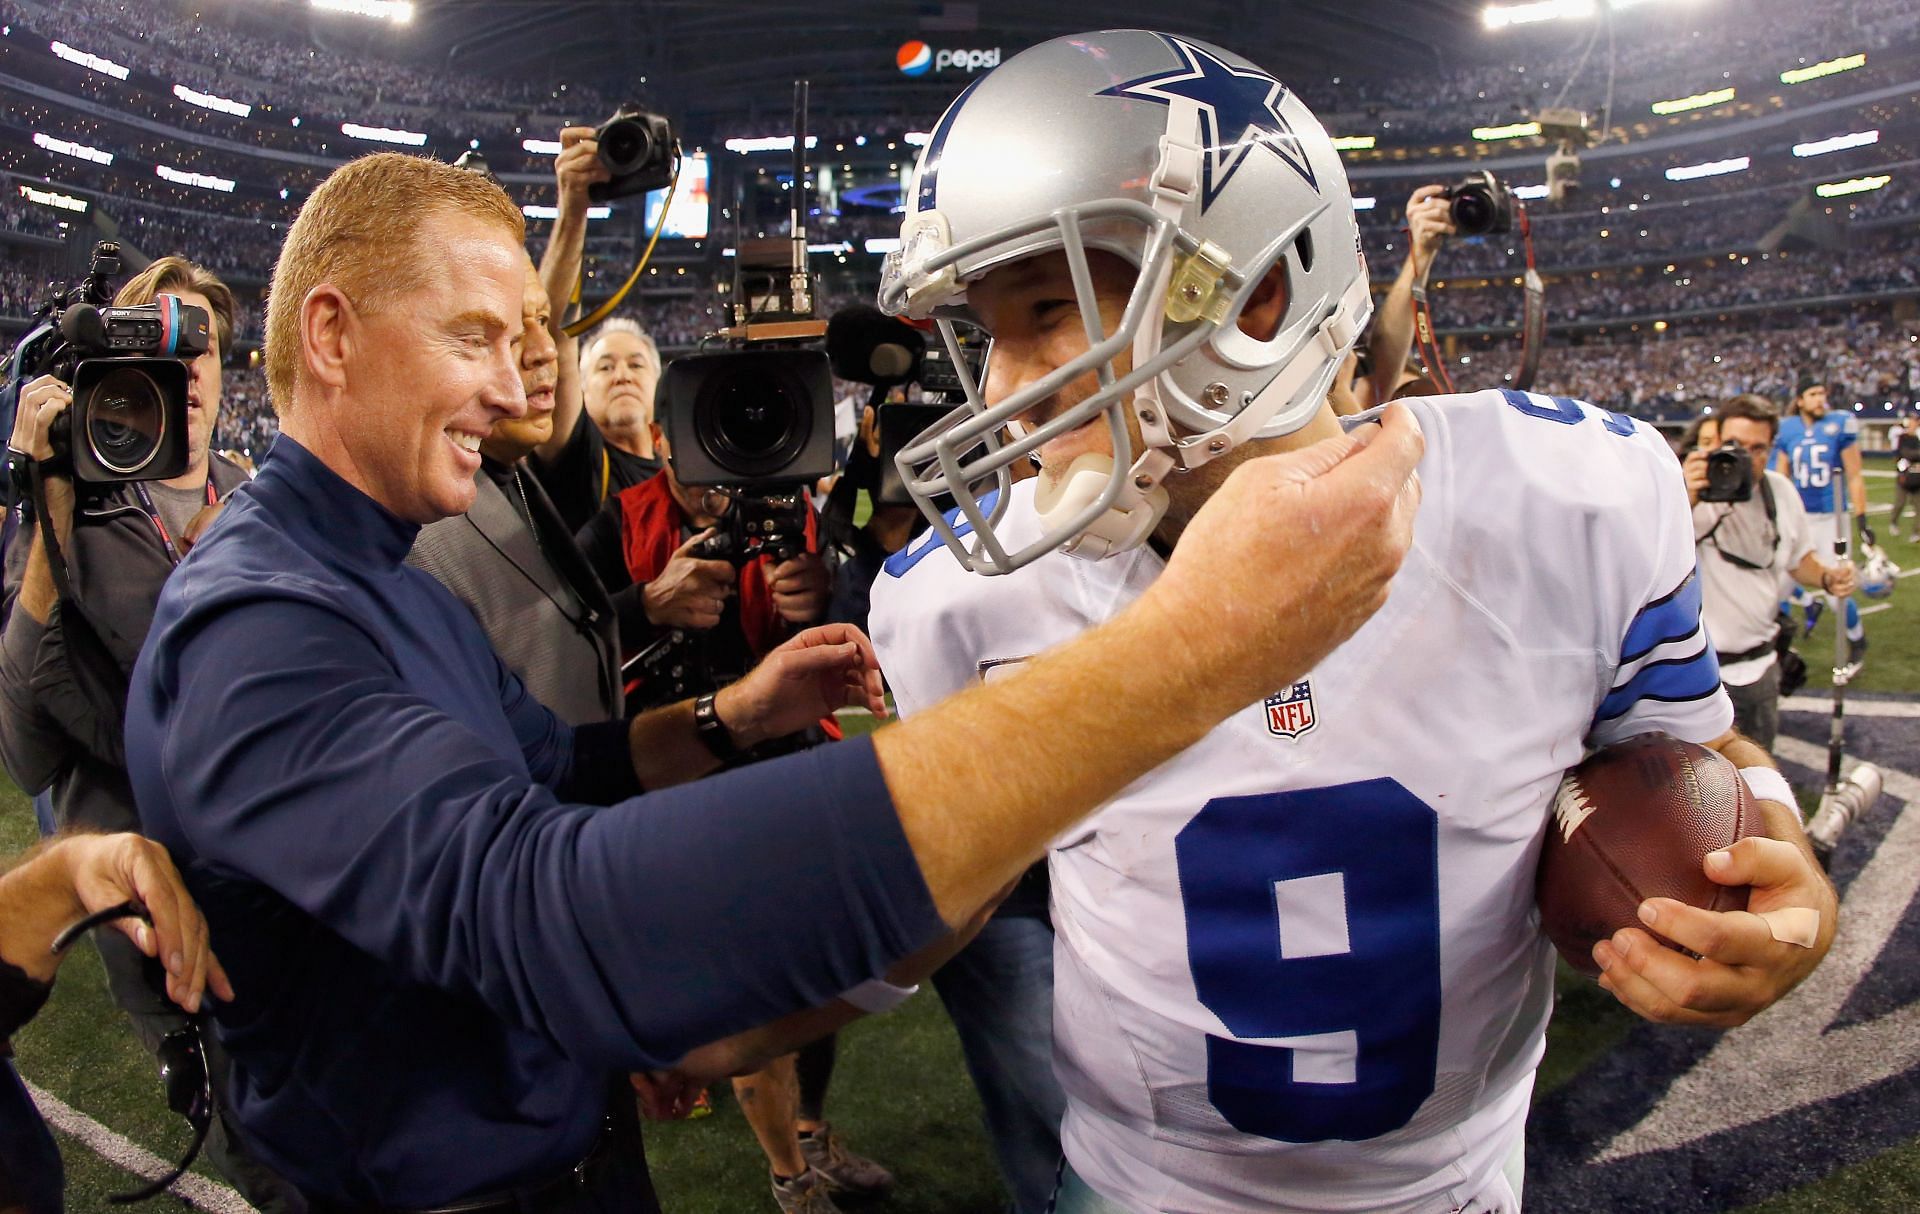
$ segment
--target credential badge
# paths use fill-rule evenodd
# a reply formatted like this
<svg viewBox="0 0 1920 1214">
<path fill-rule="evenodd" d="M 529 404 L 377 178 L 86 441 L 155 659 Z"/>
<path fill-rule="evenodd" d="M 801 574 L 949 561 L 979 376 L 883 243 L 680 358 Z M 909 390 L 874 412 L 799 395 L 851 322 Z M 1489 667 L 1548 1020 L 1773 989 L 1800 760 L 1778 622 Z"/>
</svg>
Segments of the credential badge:
<svg viewBox="0 0 1920 1214">
<path fill-rule="evenodd" d="M 1267 729 L 1275 736 L 1295 738 L 1312 730 L 1318 724 L 1310 680 L 1304 679 L 1265 699 Z"/>
</svg>

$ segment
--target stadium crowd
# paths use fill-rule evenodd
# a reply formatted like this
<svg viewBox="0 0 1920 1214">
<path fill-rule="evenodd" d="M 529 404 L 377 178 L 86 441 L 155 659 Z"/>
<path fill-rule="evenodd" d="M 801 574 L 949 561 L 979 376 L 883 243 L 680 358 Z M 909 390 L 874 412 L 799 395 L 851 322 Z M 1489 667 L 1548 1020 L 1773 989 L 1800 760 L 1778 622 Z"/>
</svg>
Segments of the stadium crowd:
<svg viewBox="0 0 1920 1214">
<path fill-rule="evenodd" d="M 735 1075 L 734 1090 L 766 1156 L 773 1198 L 789 1214 L 835 1214 L 839 1197 L 878 1196 L 894 1184 L 887 1169 L 852 1152 L 826 1119 L 836 1027 L 908 997 L 925 978 L 958 1027 L 1017 1214 L 1114 1211 L 1059 1164 L 1050 1015 L 991 1007 L 991 980 L 967 970 L 1014 957 L 1047 973 L 1042 1013 L 1051 1000 L 1052 932 L 1043 843 L 1118 789 L 1023 790 L 1053 817 L 1026 823 L 1010 810 L 993 831 L 962 832 L 951 878 L 909 808 L 897 771 L 934 772 L 916 806 L 953 830 L 951 763 L 872 759 L 870 743 L 840 740 L 834 710 L 851 706 L 884 715 L 879 675 L 866 635 L 870 590 L 884 560 L 898 582 L 930 553 L 946 559 L 912 507 L 884 502 L 879 416 L 841 407 L 833 472 L 764 498 L 681 481 L 689 457 L 655 413 L 664 371 L 734 321 L 733 238 L 716 206 L 711 238 L 677 243 L 608 321 L 578 339 L 552 321 L 576 282 L 592 305 L 649 249 L 631 205 L 601 228 L 586 222 L 588 187 L 608 178 L 586 128 L 569 128 L 562 153 L 502 159 L 546 176 L 506 188 L 408 155 L 344 162 L 365 149 L 324 131 L 211 114 L 63 67 L 33 68 L 144 126 L 26 101 L 3 124 L 0 315 L 16 333 L 56 270 L 84 261 L 84 245 L 115 229 L 137 264 L 124 303 L 179 294 L 213 313 L 215 349 L 189 371 L 198 395 L 183 484 L 93 487 L 88 510 L 45 496 L 80 559 L 138 554 L 139 588 L 113 605 L 124 613 L 104 635 L 153 639 L 106 655 L 113 755 L 78 754 L 71 720 L 35 702 L 49 677 L 41 662 L 87 639 L 60 613 L 42 555 L 8 550 L 0 756 L 39 795 L 44 827 L 144 830 L 167 839 L 241 973 L 338 998 L 291 1031 L 284 1007 L 236 1006 L 257 1018 L 235 1044 L 284 1058 L 291 1069 L 349 1043 L 367 1074 L 327 1064 L 213 1100 L 214 1165 L 267 1214 L 299 1214 L 294 1182 L 320 1185 L 326 1211 L 586 1211 L 580 1193 L 625 1185 L 636 1210 L 654 1210 L 635 1096 L 646 1113 L 679 1116 Z M 1758 243 L 1816 177 L 1758 170 L 1746 180 L 1642 191 L 1670 158 L 1635 158 L 1610 185 L 1534 223 L 1555 332 L 1535 390 L 1669 422 L 1744 393 L 1787 403 L 1816 386 L 1887 415 L 1914 410 L 1920 195 L 1911 175 L 1831 211 L 1842 248 L 1760 253 Z M 589 86 L 479 78 L 377 56 L 350 56 L 129 0 L 0 0 L 0 21 L 83 35 L 158 80 L 189 65 L 206 88 L 287 111 L 355 116 L 513 142 L 612 106 Z M 1525 112 L 1571 79 L 1570 99 L 1598 108 L 1600 87 L 1579 46 L 1509 63 L 1304 83 L 1333 116 L 1456 138 L 1469 119 Z M 1392 503 L 1369 512 L 1357 494 L 1307 522 L 1351 533 L 1357 552 L 1400 546 L 1368 587 L 1327 566 L 1299 576 L 1316 637 L 1344 637 L 1386 600 L 1412 530 L 1405 469 L 1417 458 L 1397 409 L 1384 430 L 1342 457 L 1405 463 L 1365 500 Z M 1713 50 L 1730 73 L 1775 72 L 1813 43 L 1873 51 L 1872 74 L 1816 87 L 1819 96 L 1885 79 L 1881 50 L 1913 56 L 1920 14 L 1909 2 L 1863 0 L 1838 12 L 1754 0 L 1789 23 L 1724 22 Z M 1433 315 L 1465 391 L 1507 355 L 1520 250 L 1509 238 L 1435 240 Z M 1804 978 L 1831 939 L 1826 893 L 1794 820 L 1772 840 L 1793 850 L 1737 882 L 1800 896 L 1816 929 L 1802 941 L 1767 935 L 1752 984 L 1693 1023 L 1738 1024 Z M 809 216 L 817 314 L 894 324 L 868 312 L 882 264 L 867 242 L 900 232 L 886 207 Z M 121 1004 L 197 1013 L 202 988 L 234 1002 L 185 891 L 165 894 L 192 941 L 158 978 L 126 945 L 103 945 Z M 1706 49 L 1651 20 L 1617 54 L 1617 109 L 1647 102 L 1699 66 Z M 1378 207 L 1357 217 L 1380 311 L 1366 340 L 1411 327 L 1411 305 L 1387 288 L 1407 254 L 1406 214 L 1382 185 Z M 986 718 L 946 718 L 914 694 L 899 700 L 946 726 L 916 734 L 910 721 L 886 741 L 983 733 L 997 753 L 1028 732 L 985 660 L 960 662 L 964 685 L 980 684 Z M 409 1098 L 369 1101 L 359 1124 L 326 1144 L 363 1170 L 337 1179 L 315 1163 L 313 1110 L 404 1071 Z M 72 479 L 47 431 L 67 386 L 37 378 L 13 432 L 16 459 Z M 990 274 L 971 297 L 1022 372 L 1053 369 Z M 711 925 L 747 927 L 655 989 L 645 1016 L 620 1001 L 662 957 Z M 822 142 L 927 129 L 932 116 L 887 110 L 823 117 Z M 778 173 L 743 178 L 748 238 L 788 234 Z M 16 142 L 41 126 L 114 152 L 114 167 L 51 160 Z M 1067 736 L 1091 735 L 1108 708 L 1082 695 L 1089 671 L 1048 700 Z M 150 163 L 238 177 L 247 165 L 275 165 L 230 195 L 152 180 Z M 1474 1208 L 1519 1209 L 1510 1158 L 1476 1162 Z M 1205 567 L 1250 600 L 1283 580 L 1243 551 Z M 238 543 L 186 555 L 210 526 L 299 566 L 297 577 L 232 562 Z M 427 1161 L 486 1175 L 474 1207 L 446 1204 L 470 1191 L 408 1185 Z M 1287 291 L 1254 291 L 1237 306 L 1246 331 L 1300 317 Z M 1769 769 L 1708 712 L 1653 718 L 1729 746 L 1742 767 Z M 541 1165 L 563 1139 L 569 1168 L 559 1199 L 507 1165 L 514 1149 Z M 247 865 L 295 854 L 310 867 L 295 899 L 253 880 Z M 1292 707 L 1313 727 L 1309 663 L 1287 666 L 1270 714 Z M 79 182 L 88 217 L 26 202 L 15 186 Z M 1176 685 L 1124 689 L 1135 737 L 1153 726 L 1143 705 L 1192 694 L 1188 671 Z M 600 807 L 570 820 L 564 845 L 507 838 L 528 817 Z M 507 1095 L 485 1110 L 452 1077 L 498 1063 Z M 1099 746 L 1099 765 L 1148 779 L 1142 748 L 1128 737 Z M 602 907 L 656 911 L 695 926 L 616 939 L 631 921 Z M 1653 1021 L 1694 1008 L 1621 985 L 1619 1000 Z M 1149 669 L 1174 639 L 1156 634 L 1110 667 Z M 402 241 L 352 230 L 354 206 L 373 208 Z M 160 897 L 182 878 L 132 847 Z M 1316 229 L 1355 243 L 1346 201 Z M 792 803 L 780 826 L 726 815 Z M 296 805 L 347 824 L 321 829 L 275 807 Z M 516 370 L 524 418 L 496 404 Z M 1685 571 L 1634 567 L 1635 591 Z M 432 768 L 392 805 L 396 771 Z M 1182 552 L 1211 551 L 1201 511 Z M 1207 675 L 1253 679 L 1233 652 Z M 637 874 L 621 866 L 643 851 L 672 861 Z M 1340 429 L 1328 399 L 1305 402 L 1331 432 Z M 1579 405 L 1530 406 L 1573 427 Z M 1294 245 L 1299 275 L 1312 274 L 1312 242 Z M 0 1065 L 0 1117 L 18 1078 Z M 866 385 L 837 381 L 836 396 L 858 404 Z M 716 859 L 701 832 L 734 831 Z M 1904 135 L 1872 153 L 1912 158 Z M 1351 293 L 1363 302 L 1366 273 L 1349 262 Z M 487 951 L 524 924 L 511 957 Z M 705 991 L 727 1016 L 717 1043 Z M 1046 689 L 1047 663 L 1015 676 Z M 540 971 L 577 963 L 550 987 Z"/>
</svg>

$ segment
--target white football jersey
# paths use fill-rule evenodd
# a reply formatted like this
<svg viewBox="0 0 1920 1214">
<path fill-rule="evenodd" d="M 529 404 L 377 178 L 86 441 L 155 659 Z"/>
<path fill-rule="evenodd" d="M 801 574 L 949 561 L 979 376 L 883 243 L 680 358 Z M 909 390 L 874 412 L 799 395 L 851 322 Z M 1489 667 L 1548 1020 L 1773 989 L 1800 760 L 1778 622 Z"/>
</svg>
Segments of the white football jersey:
<svg viewBox="0 0 1920 1214">
<path fill-rule="evenodd" d="M 1053 845 L 1056 1066 L 1070 1101 L 1062 1138 L 1069 1163 L 1092 1188 L 1128 1210 L 1216 1214 L 1280 1211 L 1452 1212 L 1501 1189 L 1499 1170 L 1520 1141 L 1552 999 L 1552 951 L 1538 927 L 1533 879 L 1558 780 L 1589 748 L 1655 729 L 1706 742 L 1730 728 L 1731 714 L 1702 625 L 1690 514 L 1677 460 L 1650 427 L 1578 402 L 1508 391 L 1409 401 L 1426 434 L 1415 542 L 1381 611 L 1306 677 L 1236 714 L 1196 745 L 1134 784 Z M 1003 578 L 967 574 L 930 533 L 894 556 L 873 590 L 872 634 L 901 711 L 908 714 L 1114 616 L 1164 568 L 1149 548 L 1094 562 L 1054 554 Z M 1030 481 L 1009 502 L 1010 545 L 1038 535 Z"/>
</svg>

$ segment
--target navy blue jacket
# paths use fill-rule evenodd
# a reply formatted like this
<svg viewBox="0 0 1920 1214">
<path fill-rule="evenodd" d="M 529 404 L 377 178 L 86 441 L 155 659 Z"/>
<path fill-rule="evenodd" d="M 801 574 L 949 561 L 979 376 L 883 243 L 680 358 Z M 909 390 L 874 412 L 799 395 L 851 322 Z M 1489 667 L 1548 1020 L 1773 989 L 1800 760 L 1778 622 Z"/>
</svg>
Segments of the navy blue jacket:
<svg viewBox="0 0 1920 1214">
<path fill-rule="evenodd" d="M 340 1201 L 416 1207 L 555 1174 L 592 1145 L 608 1073 L 665 1066 L 695 1046 L 829 1000 L 936 937 L 942 926 L 893 809 L 869 742 L 847 742 L 596 808 L 634 785 L 620 724 L 570 729 L 529 696 L 493 652 L 471 612 L 429 576 L 402 563 L 417 533 L 286 437 L 167 584 L 131 684 L 126 754 L 145 830 L 171 849 L 205 915 L 238 999 L 217 1011 L 217 1028 L 234 1061 L 229 1104 L 258 1153 L 301 1188 Z"/>
</svg>

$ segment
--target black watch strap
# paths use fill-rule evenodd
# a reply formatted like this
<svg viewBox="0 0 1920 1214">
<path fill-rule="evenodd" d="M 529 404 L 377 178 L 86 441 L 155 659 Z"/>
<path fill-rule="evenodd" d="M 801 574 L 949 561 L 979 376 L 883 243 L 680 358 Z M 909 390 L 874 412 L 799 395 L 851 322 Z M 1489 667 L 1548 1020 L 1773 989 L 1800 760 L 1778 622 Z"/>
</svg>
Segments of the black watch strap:
<svg viewBox="0 0 1920 1214">
<path fill-rule="evenodd" d="M 714 756 L 724 763 L 739 757 L 739 752 L 728 729 L 718 716 L 716 704 L 717 693 L 710 692 L 696 698 L 694 702 L 694 719 L 696 734 L 699 739 Z"/>
</svg>

